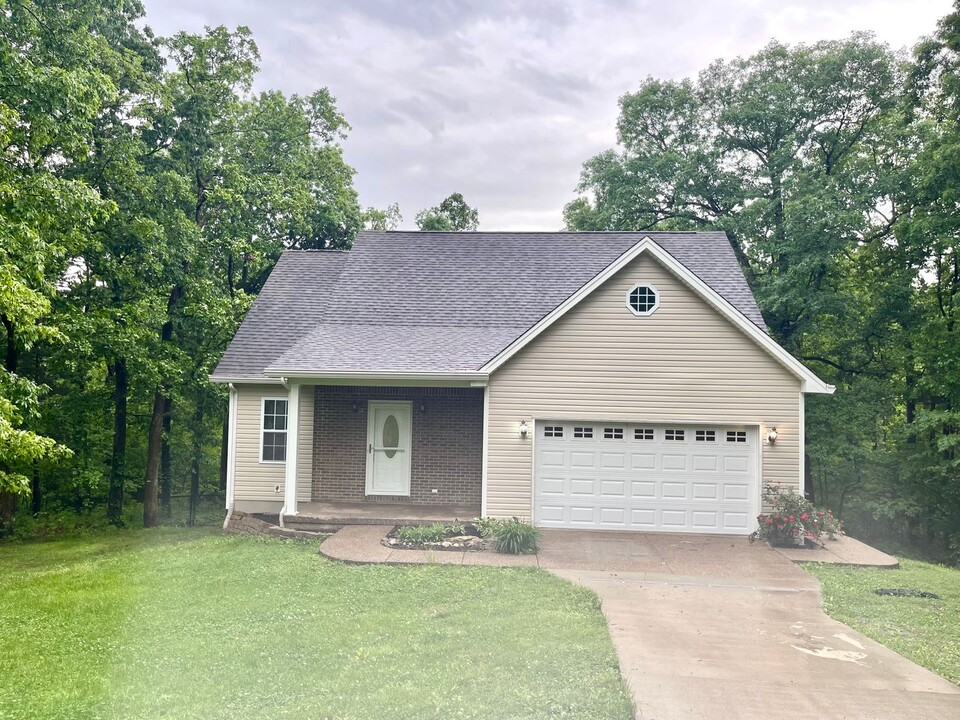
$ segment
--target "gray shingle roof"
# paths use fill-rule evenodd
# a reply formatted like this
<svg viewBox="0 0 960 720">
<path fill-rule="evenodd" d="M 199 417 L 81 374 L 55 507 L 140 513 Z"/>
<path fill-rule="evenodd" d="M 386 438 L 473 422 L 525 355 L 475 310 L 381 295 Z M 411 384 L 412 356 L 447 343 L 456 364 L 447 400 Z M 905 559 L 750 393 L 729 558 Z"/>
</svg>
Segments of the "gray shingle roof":
<svg viewBox="0 0 960 720">
<path fill-rule="evenodd" d="M 763 330 L 765 325 L 726 236 L 722 232 L 694 233 L 485 233 L 361 232 L 350 252 L 285 252 L 212 378 L 263 378 L 263 370 L 293 372 L 443 372 L 476 370 L 644 237 L 652 239 Z"/>
</svg>

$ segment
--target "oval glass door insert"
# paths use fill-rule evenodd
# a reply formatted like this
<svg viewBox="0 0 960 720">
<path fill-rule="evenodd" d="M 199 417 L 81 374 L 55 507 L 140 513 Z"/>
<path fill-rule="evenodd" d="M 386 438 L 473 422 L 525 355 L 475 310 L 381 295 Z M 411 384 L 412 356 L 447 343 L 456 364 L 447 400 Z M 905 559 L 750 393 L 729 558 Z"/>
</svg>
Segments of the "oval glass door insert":
<svg viewBox="0 0 960 720">
<path fill-rule="evenodd" d="M 398 422 L 395 416 L 392 414 L 385 419 L 382 431 L 382 444 L 387 458 L 393 458 L 396 454 L 399 443 L 399 427 Z"/>
</svg>

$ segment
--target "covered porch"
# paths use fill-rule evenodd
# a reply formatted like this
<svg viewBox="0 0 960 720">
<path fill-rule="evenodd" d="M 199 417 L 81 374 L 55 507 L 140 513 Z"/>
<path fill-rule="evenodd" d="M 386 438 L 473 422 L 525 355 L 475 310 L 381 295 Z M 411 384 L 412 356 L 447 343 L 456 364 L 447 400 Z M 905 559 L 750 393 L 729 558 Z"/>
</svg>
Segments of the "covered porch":
<svg viewBox="0 0 960 720">
<path fill-rule="evenodd" d="M 482 515 L 482 491 L 484 388 L 465 384 L 436 386 L 287 383 L 289 401 L 283 506 L 280 512 L 286 525 L 298 517 L 305 524 L 408 524 L 470 519 Z"/>
</svg>

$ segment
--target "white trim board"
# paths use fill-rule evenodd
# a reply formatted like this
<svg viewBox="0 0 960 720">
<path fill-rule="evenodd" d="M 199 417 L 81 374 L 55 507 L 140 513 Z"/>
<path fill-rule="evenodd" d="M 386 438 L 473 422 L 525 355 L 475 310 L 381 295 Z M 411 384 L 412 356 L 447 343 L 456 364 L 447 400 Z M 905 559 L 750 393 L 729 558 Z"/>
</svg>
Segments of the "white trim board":
<svg viewBox="0 0 960 720">
<path fill-rule="evenodd" d="M 481 368 L 479 372 L 490 374 L 494 372 L 560 318 L 642 253 L 648 252 L 729 321 L 737 327 L 800 380 L 802 393 L 832 394 L 835 388 L 827 384 L 801 363 L 719 294 L 648 237 L 645 237 L 578 290 Z"/>
</svg>

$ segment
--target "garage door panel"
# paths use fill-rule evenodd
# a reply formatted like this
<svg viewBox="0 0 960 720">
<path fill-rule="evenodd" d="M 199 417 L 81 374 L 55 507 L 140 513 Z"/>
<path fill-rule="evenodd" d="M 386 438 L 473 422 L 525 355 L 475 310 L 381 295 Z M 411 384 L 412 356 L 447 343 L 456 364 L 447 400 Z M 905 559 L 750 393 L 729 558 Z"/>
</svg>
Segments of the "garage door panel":
<svg viewBox="0 0 960 720">
<path fill-rule="evenodd" d="M 657 457 L 654 453 L 631 453 L 631 470 L 657 470 L 657 465 L 656 461 Z"/>
<path fill-rule="evenodd" d="M 596 482 L 594 479 L 574 478 L 570 482 L 570 495 L 575 497 L 580 496 L 587 496 L 592 497 L 596 495 Z"/>
<path fill-rule="evenodd" d="M 562 496 L 566 494 L 565 480 L 561 478 L 550 478 L 544 477 L 540 479 L 540 494 L 544 496 Z"/>
<path fill-rule="evenodd" d="M 566 466 L 565 452 L 561 450 L 541 450 L 540 455 L 540 464 L 542 468 L 558 467 L 562 468 Z"/>
<path fill-rule="evenodd" d="M 715 472 L 718 470 L 719 458 L 715 455 L 694 455 L 692 467 L 693 471 L 698 472 Z"/>
<path fill-rule="evenodd" d="M 688 459 L 686 455 L 664 453 L 661 456 L 661 466 L 663 471 L 685 471 L 687 468 L 687 461 Z"/>
<path fill-rule="evenodd" d="M 635 481 L 631 483 L 631 493 L 633 498 L 652 498 L 656 497 L 656 484 L 652 481 Z"/>
<path fill-rule="evenodd" d="M 597 460 L 595 452 L 573 451 L 570 454 L 570 467 L 575 468 L 596 468 Z"/>
<path fill-rule="evenodd" d="M 693 484 L 692 489 L 692 497 L 699 500 L 703 499 L 714 500 L 718 499 L 719 491 L 718 483 L 712 483 L 698 482 Z"/>
<path fill-rule="evenodd" d="M 621 470 L 625 468 L 626 464 L 626 460 L 625 453 L 621 452 L 605 452 L 601 454 L 601 469 L 606 470 Z"/>
<path fill-rule="evenodd" d="M 745 535 L 753 529 L 758 508 L 759 486 L 756 428 L 679 426 L 593 423 L 593 434 L 575 433 L 575 423 L 551 421 L 544 424 L 564 427 L 563 437 L 544 437 L 541 424 L 537 425 L 537 464 L 535 480 L 534 519 L 541 526 L 679 532 L 723 533 Z"/>
</svg>

